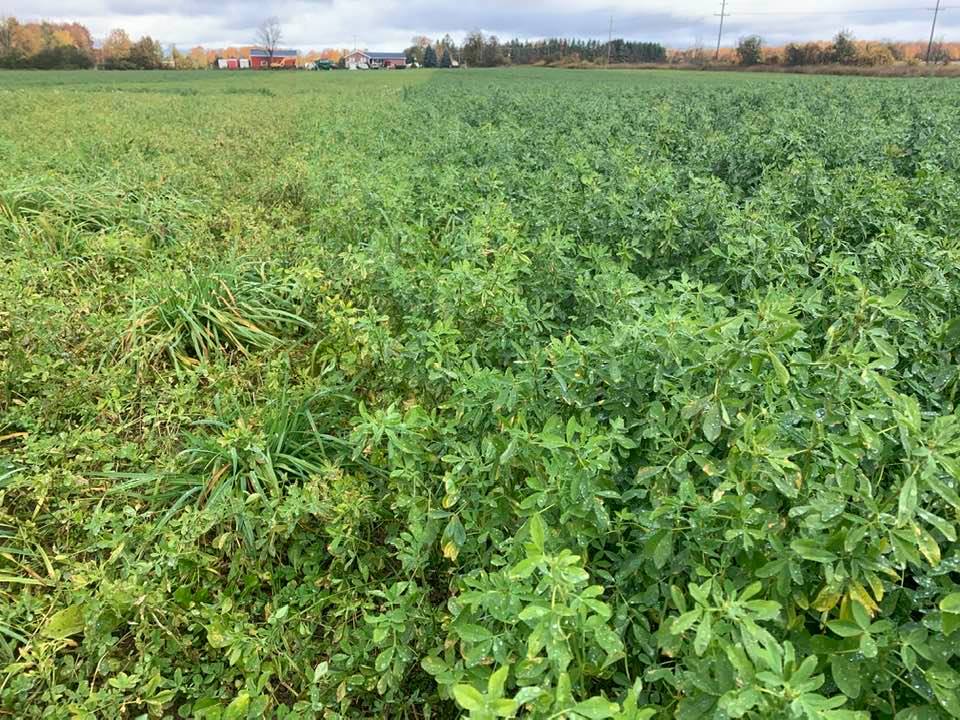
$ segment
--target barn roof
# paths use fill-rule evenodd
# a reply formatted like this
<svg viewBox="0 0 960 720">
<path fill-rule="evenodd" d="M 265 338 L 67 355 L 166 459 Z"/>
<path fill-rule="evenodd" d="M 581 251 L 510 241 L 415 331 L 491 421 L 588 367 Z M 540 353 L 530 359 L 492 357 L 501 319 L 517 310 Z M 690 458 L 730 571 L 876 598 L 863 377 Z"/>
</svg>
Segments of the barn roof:
<svg viewBox="0 0 960 720">
<path fill-rule="evenodd" d="M 358 53 L 373 60 L 406 60 L 406 55 L 402 52 L 378 52 L 356 51 Z"/>
<path fill-rule="evenodd" d="M 298 50 L 282 49 L 276 49 L 273 53 L 273 57 L 297 57 L 298 53 Z M 268 51 L 258 48 L 250 49 L 250 57 L 269 57 L 270 55 Z"/>
</svg>

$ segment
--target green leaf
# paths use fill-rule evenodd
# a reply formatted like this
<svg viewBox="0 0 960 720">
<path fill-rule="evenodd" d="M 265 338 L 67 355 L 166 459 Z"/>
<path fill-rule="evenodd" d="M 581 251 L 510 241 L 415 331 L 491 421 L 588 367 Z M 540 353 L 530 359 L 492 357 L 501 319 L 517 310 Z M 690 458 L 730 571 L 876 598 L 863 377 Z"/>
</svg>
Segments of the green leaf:
<svg viewBox="0 0 960 720">
<path fill-rule="evenodd" d="M 497 698 L 490 701 L 488 706 L 495 717 L 513 717 L 517 709 L 518 703 L 512 699 Z"/>
<path fill-rule="evenodd" d="M 856 698 L 860 695 L 861 689 L 861 683 L 858 663 L 849 655 L 833 654 L 831 657 L 831 673 L 834 681 L 840 691 L 850 698 Z"/>
<path fill-rule="evenodd" d="M 671 597 L 674 603 L 675 608 L 681 613 L 686 612 L 686 601 L 681 589 L 675 585 L 671 585 L 670 588 Z"/>
<path fill-rule="evenodd" d="M 487 697 L 491 699 L 499 699 L 503 697 L 505 685 L 509 672 L 509 666 L 503 666 L 491 675 L 488 681 Z"/>
<path fill-rule="evenodd" d="M 835 554 L 829 551 L 817 542 L 813 540 L 803 539 L 791 542 L 791 549 L 802 558 L 808 560 L 821 563 L 827 563 L 835 561 L 837 557 Z"/>
<path fill-rule="evenodd" d="M 41 634 L 48 639 L 60 640 L 80 633 L 85 629 L 83 605 L 76 604 L 59 611 L 51 616 L 45 624 Z"/>
<path fill-rule="evenodd" d="M 942 598 L 939 604 L 940 610 L 947 613 L 960 614 L 960 592 L 956 593 L 952 593 Z"/>
<path fill-rule="evenodd" d="M 250 695 L 245 691 L 241 691 L 226 708 L 223 715 L 223 720 L 245 720 L 247 715 L 251 699 Z"/>
<path fill-rule="evenodd" d="M 780 603 L 773 601 L 755 600 L 746 602 L 743 606 L 755 614 L 757 620 L 770 620 L 776 618 L 782 609 Z"/>
<path fill-rule="evenodd" d="M 768 356 L 774 368 L 778 380 L 781 385 L 785 387 L 789 384 L 790 375 L 787 369 L 779 359 L 776 354 L 772 352 L 768 352 Z"/>
<path fill-rule="evenodd" d="M 492 639 L 493 636 L 490 631 L 480 625 L 472 624 L 462 624 L 454 627 L 457 634 L 462 640 L 469 642 L 483 642 Z"/>
<path fill-rule="evenodd" d="M 914 475 L 910 475 L 905 481 L 901 489 L 899 497 L 898 518 L 902 524 L 912 519 L 918 504 L 918 493 L 916 479 Z"/>
<path fill-rule="evenodd" d="M 705 613 L 699 626 L 694 641 L 694 650 L 698 656 L 702 656 L 713 638 L 711 614 Z"/>
<path fill-rule="evenodd" d="M 424 671 L 433 676 L 439 675 L 450 670 L 448 666 L 443 660 L 433 656 L 426 656 L 421 661 L 421 666 Z"/>
<path fill-rule="evenodd" d="M 595 629 L 594 636 L 597 643 L 608 655 L 619 655 L 624 652 L 624 645 L 619 636 L 605 625 L 600 625 Z"/>
<path fill-rule="evenodd" d="M 720 706 L 730 718 L 741 718 L 759 703 L 761 699 L 758 691 L 751 687 L 740 690 L 731 690 L 721 697 Z"/>
<path fill-rule="evenodd" d="M 659 569 L 663 568 L 673 555 L 673 534 L 669 531 L 665 531 L 656 544 L 653 551 L 652 558 L 654 565 Z"/>
<path fill-rule="evenodd" d="M 528 578 L 535 570 L 540 560 L 539 558 L 525 558 L 511 568 L 510 573 L 511 579 L 519 580 Z"/>
<path fill-rule="evenodd" d="M 532 515 L 528 522 L 530 535 L 532 544 L 542 553 L 545 548 L 545 536 L 546 532 L 544 523 L 540 515 Z"/>
<path fill-rule="evenodd" d="M 960 628 L 960 614 L 943 613 L 941 617 L 942 631 L 945 636 L 950 636 Z"/>
<path fill-rule="evenodd" d="M 946 484 L 932 472 L 925 474 L 924 479 L 927 485 L 945 501 L 955 509 L 960 511 L 960 495 Z M 953 459 L 939 458 L 940 463 L 953 475 L 954 479 L 960 481 L 960 466 Z"/>
<path fill-rule="evenodd" d="M 469 711 L 480 711 L 484 709 L 485 703 L 483 694 L 471 685 L 460 684 L 453 687 L 453 694 L 456 701 L 460 706 Z"/>
<path fill-rule="evenodd" d="M 389 647 L 378 655 L 375 662 L 375 668 L 376 672 L 381 673 L 385 672 L 389 668 L 395 652 L 395 647 Z"/>
<path fill-rule="evenodd" d="M 541 605 L 529 605 L 520 612 L 517 617 L 522 621 L 538 620 L 551 612 L 548 607 Z"/>
<path fill-rule="evenodd" d="M 603 720 L 607 718 L 611 718 L 619 712 L 619 705 L 600 696 L 596 696 L 577 704 L 571 709 L 575 714 L 593 720 Z"/>
<path fill-rule="evenodd" d="M 697 607 L 692 610 L 685 613 L 675 618 L 670 627 L 670 632 L 675 635 L 682 634 L 691 628 L 700 618 L 703 611 L 701 607 Z"/>
<path fill-rule="evenodd" d="M 43 582 L 34 578 L 11 575 L 4 574 L 0 574 L 0 583 L 5 583 L 27 585 L 43 585 Z"/>
<path fill-rule="evenodd" d="M 715 442 L 719 437 L 721 433 L 721 421 L 719 408 L 716 403 L 711 403 L 703 416 L 702 423 L 703 431 L 704 435 L 709 442 Z"/>
<path fill-rule="evenodd" d="M 514 697 L 515 704 L 519 706 L 529 703 L 545 694 L 543 689 L 537 686 L 528 686 L 520 689 Z"/>
<path fill-rule="evenodd" d="M 313 682 L 315 683 L 319 682 L 322 678 L 328 674 L 329 670 L 329 666 L 328 661 L 321 661 L 315 668 L 313 678 Z"/>
<path fill-rule="evenodd" d="M 842 637 L 855 637 L 860 635 L 863 633 L 863 629 L 856 624 L 848 621 L 840 620 L 830 621 L 826 624 L 833 632 Z"/>
<path fill-rule="evenodd" d="M 665 467 L 661 466 L 656 466 L 640 467 L 635 476 L 635 482 L 642 482 L 659 474 Z"/>
</svg>

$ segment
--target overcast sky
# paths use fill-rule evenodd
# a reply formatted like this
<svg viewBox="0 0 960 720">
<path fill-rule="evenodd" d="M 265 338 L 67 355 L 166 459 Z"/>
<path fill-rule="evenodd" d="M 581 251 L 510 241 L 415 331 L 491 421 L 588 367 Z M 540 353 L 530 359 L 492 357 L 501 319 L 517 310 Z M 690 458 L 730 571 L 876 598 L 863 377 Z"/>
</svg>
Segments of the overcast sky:
<svg viewBox="0 0 960 720">
<path fill-rule="evenodd" d="M 21 19 L 76 20 L 88 26 L 96 38 L 103 38 L 111 28 L 122 27 L 135 37 L 148 34 L 164 43 L 174 43 L 184 48 L 199 44 L 211 47 L 252 44 L 258 23 L 273 14 L 282 21 L 285 45 L 302 49 L 354 46 L 377 50 L 402 50 L 416 33 L 438 38 L 448 32 L 458 41 L 472 29 L 496 34 L 503 39 L 553 36 L 606 38 L 612 14 L 615 37 L 658 41 L 674 47 L 715 44 L 720 0 L 427 0 L 0 0 L 0 15 L 12 15 Z M 724 44 L 733 44 L 737 37 L 757 32 L 771 45 L 794 40 L 827 39 L 842 27 L 865 39 L 925 40 L 929 36 L 934 0 L 808 0 L 798 1 L 728 0 Z M 948 41 L 960 41 L 960 0 L 942 0 L 950 8 L 941 14 L 936 35 Z"/>
</svg>

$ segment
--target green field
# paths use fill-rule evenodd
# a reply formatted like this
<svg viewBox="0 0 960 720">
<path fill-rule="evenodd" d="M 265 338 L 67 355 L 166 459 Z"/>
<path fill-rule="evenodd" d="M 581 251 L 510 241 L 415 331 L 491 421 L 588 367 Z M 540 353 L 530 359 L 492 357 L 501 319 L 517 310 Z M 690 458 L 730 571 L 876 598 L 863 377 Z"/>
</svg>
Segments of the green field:
<svg viewBox="0 0 960 720">
<path fill-rule="evenodd" d="M 451 718 L 929 720 L 960 718 L 960 417 L 960 85 L 948 80 L 879 80 L 751 74 L 529 70 L 350 73 L 0 73 L 0 718 Z"/>
</svg>

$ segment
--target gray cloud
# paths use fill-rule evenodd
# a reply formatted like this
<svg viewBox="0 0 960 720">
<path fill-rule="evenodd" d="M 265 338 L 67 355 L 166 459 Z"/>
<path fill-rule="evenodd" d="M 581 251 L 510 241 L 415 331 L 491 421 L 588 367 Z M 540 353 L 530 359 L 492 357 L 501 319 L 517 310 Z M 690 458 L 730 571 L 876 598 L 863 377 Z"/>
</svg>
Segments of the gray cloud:
<svg viewBox="0 0 960 720">
<path fill-rule="evenodd" d="M 613 15 L 615 36 L 664 42 L 674 46 L 687 46 L 695 42 L 712 43 L 716 32 L 719 0 L 655 0 L 641 4 L 631 0 L 496 0 L 469 3 L 459 0 L 229 0 L 215 3 L 208 0 L 6 0 L 2 12 L 24 19 L 76 20 L 89 26 L 94 35 L 102 38 L 113 27 L 125 27 L 133 36 L 148 34 L 164 42 L 187 46 L 201 44 L 212 46 L 252 43 L 258 22 L 274 14 L 283 22 L 287 44 L 301 49 L 353 45 L 355 36 L 358 44 L 375 49 L 393 49 L 405 46 L 413 34 L 440 36 L 448 32 L 458 39 L 473 29 L 498 34 L 502 39 L 555 36 L 605 38 Z M 859 37 L 875 39 L 922 40 L 929 31 L 930 14 L 922 0 L 916 10 L 904 10 L 905 0 L 806 0 L 800 13 L 797 3 L 733 0 L 729 4 L 724 43 L 732 43 L 740 36 L 756 32 L 772 43 L 830 37 L 841 28 L 849 28 Z M 938 36 L 960 41 L 960 9 L 944 12 L 938 25 Z"/>
</svg>

